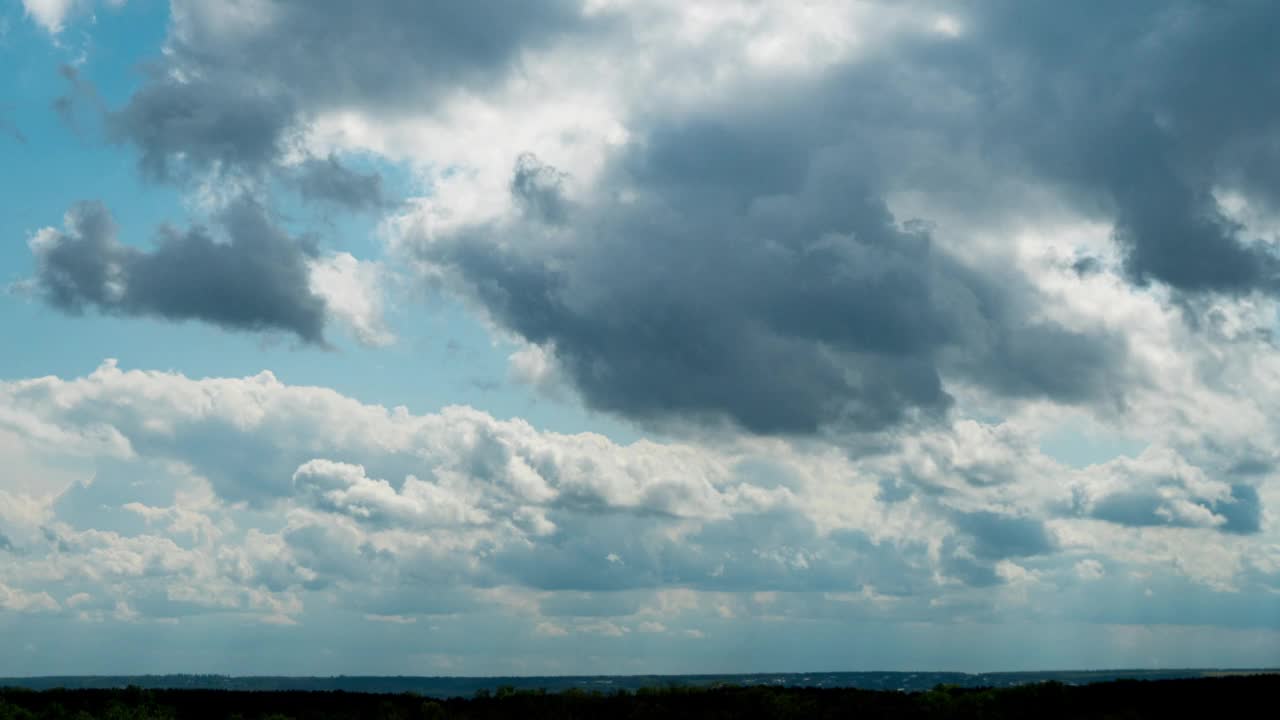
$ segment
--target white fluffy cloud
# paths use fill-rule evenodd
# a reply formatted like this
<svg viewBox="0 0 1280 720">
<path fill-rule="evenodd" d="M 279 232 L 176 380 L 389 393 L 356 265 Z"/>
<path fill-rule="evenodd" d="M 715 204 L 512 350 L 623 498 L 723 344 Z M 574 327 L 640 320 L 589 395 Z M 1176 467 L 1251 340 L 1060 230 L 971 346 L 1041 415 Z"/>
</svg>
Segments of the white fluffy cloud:
<svg viewBox="0 0 1280 720">
<path fill-rule="evenodd" d="M 1081 469 L 1061 465 L 1035 448 L 1035 427 L 965 421 L 896 441 L 862 457 L 814 444 L 745 439 L 709 446 L 639 442 L 623 446 L 597 435 L 560 435 L 458 406 L 425 416 L 364 404 L 324 388 L 286 386 L 271 376 L 193 380 L 173 373 L 125 371 L 109 362 L 87 377 L 0 382 L 1 424 L 41 467 L 72 456 L 97 468 L 95 476 L 40 496 L 23 477 L 5 479 L 0 525 L 10 559 L 0 570 L 0 613 L 53 613 L 79 624 L 194 622 L 230 614 L 300 628 L 338 611 L 380 625 L 430 629 L 433 617 L 448 615 L 463 623 L 499 616 L 522 627 L 530 642 L 626 642 L 652 634 L 703 640 L 766 616 L 777 622 L 980 622 L 1006 616 L 1046 622 L 1134 622 L 1134 611 L 1096 601 L 1163 591 L 1185 599 L 1142 619 L 1271 627 L 1263 608 L 1279 581 L 1275 529 L 1261 516 L 1231 530 L 1232 502 L 1257 502 L 1164 449 Z M 1106 511 L 1106 499 L 1118 492 L 1142 495 L 1129 514 Z"/>
<path fill-rule="evenodd" d="M 76 0 L 23 0 L 23 6 L 28 16 L 40 25 L 51 34 L 58 34 L 62 29 L 63 23 L 68 14 L 77 3 Z"/>
<path fill-rule="evenodd" d="M 375 347 L 388 345 L 394 342 L 395 336 L 387 327 L 384 320 L 384 291 L 383 272 L 376 262 L 361 262 L 349 253 L 336 253 L 313 261 L 310 265 L 310 284 L 312 292 L 324 299 L 327 313 L 346 326 L 355 338 L 362 344 Z"/>
<path fill-rule="evenodd" d="M 46 592 L 33 593 L 14 589 L 0 583 L 0 609 L 22 613 L 33 612 L 47 612 L 57 610 L 59 606 L 58 602 Z"/>
<path fill-rule="evenodd" d="M 25 13 L 51 35 L 57 35 L 63 30 L 66 22 L 76 13 L 92 7 L 95 0 L 22 0 Z M 119 7 L 125 4 L 126 0 L 105 0 L 104 4 L 109 7 Z"/>
</svg>

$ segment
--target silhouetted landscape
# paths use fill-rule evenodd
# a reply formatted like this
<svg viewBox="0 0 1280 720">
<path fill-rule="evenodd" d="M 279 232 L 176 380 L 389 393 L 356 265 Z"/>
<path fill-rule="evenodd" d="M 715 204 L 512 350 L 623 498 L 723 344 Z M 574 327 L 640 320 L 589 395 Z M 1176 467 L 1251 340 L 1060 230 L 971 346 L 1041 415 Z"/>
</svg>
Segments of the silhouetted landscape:
<svg viewBox="0 0 1280 720">
<path fill-rule="evenodd" d="M 67 689 L 120 689 L 131 687 L 147 690 L 169 690 L 174 689 L 276 692 L 290 691 L 368 693 L 411 693 L 438 698 L 469 697 L 476 693 L 507 688 L 518 691 L 563 692 L 573 690 L 612 692 L 620 690 L 637 691 L 648 688 L 707 688 L 720 686 L 854 689 L 917 692 L 943 685 L 965 688 L 1003 688 L 1049 682 L 1073 685 L 1121 680 L 1169 680 L 1277 673 L 1275 669 L 1232 669 L 1183 668 L 1179 669 L 1130 669 L 975 673 L 947 672 L 835 672 L 670 675 L 528 676 L 454 677 L 446 676 L 232 676 L 205 674 L 179 674 L 132 676 L 64 676 L 0 678 L 0 687 L 36 690 Z"/>
<path fill-rule="evenodd" d="M 425 719 L 586 718 L 1094 718 L 1234 717 L 1269 705 L 1280 689 L 1280 674 L 1257 674 L 1154 680 L 1114 680 L 1074 685 L 1055 680 L 1007 687 L 968 687 L 942 683 L 929 690 L 905 692 L 844 687 L 723 684 L 598 689 L 588 691 L 575 686 L 560 692 L 503 685 L 494 690 L 483 688 L 468 696 L 433 697 L 415 692 L 389 693 L 285 690 L 148 689 L 136 685 L 115 689 L 93 688 L 33 690 L 19 687 L 0 690 L 0 720 L 75 718 L 143 719 L 147 720 L 248 718 L 314 720 L 345 718 Z M 396 681 L 446 683 L 444 678 L 262 678 L 264 687 L 273 683 L 298 685 L 307 680 L 348 685 L 367 681 L 371 686 L 384 687 Z M 832 673 L 811 677 L 891 676 L 899 673 Z M 191 678 L 193 688 L 210 681 L 210 676 L 162 676 L 171 679 Z M 230 684 L 249 684 L 250 678 L 223 678 Z M 1091 673 L 1062 673 L 1085 681 Z M 466 682 L 486 679 L 455 679 L 459 690 Z M 556 680 L 552 678 L 527 678 L 524 683 Z M 608 682 L 629 683 L 630 678 L 610 678 Z M 83 678 L 86 683 L 107 679 Z"/>
</svg>

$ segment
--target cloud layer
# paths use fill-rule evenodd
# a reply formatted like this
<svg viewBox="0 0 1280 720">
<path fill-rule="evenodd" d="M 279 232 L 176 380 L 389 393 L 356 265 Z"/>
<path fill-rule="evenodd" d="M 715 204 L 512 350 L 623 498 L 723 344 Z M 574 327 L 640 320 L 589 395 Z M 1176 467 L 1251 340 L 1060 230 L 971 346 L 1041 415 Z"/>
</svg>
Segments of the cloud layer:
<svg viewBox="0 0 1280 720">
<path fill-rule="evenodd" d="M 37 468 L 57 463 L 85 473 L 65 486 L 7 486 L 0 528 L 7 540 L 0 596 L 8 613 L 48 613 L 73 623 L 207 622 L 230 613 L 311 633 L 333 613 L 400 619 L 398 624 L 485 623 L 493 612 L 536 645 L 571 636 L 626 638 L 654 633 L 724 642 L 754 623 L 962 623 L 986 622 L 1219 624 L 1276 631 L 1267 599 L 1280 581 L 1272 523 L 1264 522 L 1252 485 L 1211 480 L 1176 450 L 1158 449 L 1079 470 L 1061 465 L 1026 443 L 1018 424 L 965 423 L 933 430 L 864 460 L 760 439 L 719 448 L 648 442 L 619 445 L 599 435 L 556 435 L 460 406 L 424 416 L 360 403 L 328 389 L 284 385 L 267 372 L 251 378 L 194 380 L 174 374 L 120 370 L 110 362 L 83 379 L 47 378 L 0 384 L 0 438 L 15 438 Z M 1139 493 L 1135 476 L 1158 478 L 1148 505 L 1116 497 L 1113 486 Z"/>
</svg>

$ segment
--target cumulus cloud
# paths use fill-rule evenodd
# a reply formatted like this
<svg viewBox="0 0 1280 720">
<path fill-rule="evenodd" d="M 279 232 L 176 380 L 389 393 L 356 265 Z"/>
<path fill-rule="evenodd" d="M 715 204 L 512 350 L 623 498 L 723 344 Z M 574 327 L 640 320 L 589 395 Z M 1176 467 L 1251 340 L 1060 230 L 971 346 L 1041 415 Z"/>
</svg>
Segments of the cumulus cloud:
<svg viewBox="0 0 1280 720">
<path fill-rule="evenodd" d="M 310 290 L 323 299 L 329 315 L 345 325 L 356 339 L 364 345 L 376 347 L 392 344 L 396 339 L 384 321 L 384 286 L 385 274 L 381 266 L 375 262 L 361 261 L 348 253 L 336 253 L 321 257 L 313 257 L 308 261 Z"/>
<path fill-rule="evenodd" d="M 1041 522 L 1032 518 L 1011 516 L 987 511 L 960 514 L 956 519 L 957 528 L 972 537 L 975 542 L 974 552 L 977 556 L 998 558 L 1032 556 L 1050 552 L 1055 545 Z"/>
<path fill-rule="evenodd" d="M 55 394 L 85 415 L 64 429 L 102 434 L 105 426 L 120 434 L 124 453 L 163 457 L 188 464 L 211 481 L 220 496 L 235 501 L 288 496 L 297 493 L 361 519 L 385 512 L 434 512 L 447 505 L 461 520 L 476 515 L 467 502 L 499 503 L 504 515 L 531 503 L 575 508 L 628 510 L 674 517 L 724 517 L 735 508 L 761 508 L 787 502 L 786 491 L 755 492 L 731 482 L 723 460 L 708 458 L 691 447 L 665 446 L 643 441 L 622 447 L 602 436 L 541 434 L 521 420 L 501 421 L 467 407 L 450 407 L 435 415 L 414 416 L 405 410 L 366 405 L 327 389 L 284 386 L 270 372 L 246 379 L 195 381 L 176 375 L 122 371 L 108 362 L 90 376 L 67 386 L 55 380 L 8 386 L 5 398 L 23 411 L 13 418 L 14 429 L 29 433 L 30 421 L 64 427 L 50 412 L 68 421 L 70 417 L 49 404 Z M 325 443 L 332 458 L 318 457 L 314 438 L 327 434 L 338 417 L 345 418 L 344 429 Z M 150 386 L 157 392 L 155 403 L 142 408 L 127 399 Z M 430 474 L 435 485 L 405 479 L 412 473 Z M 542 526 L 537 517 L 529 516 L 530 528 Z M 228 455 L 229 444 L 239 449 Z"/>
<path fill-rule="evenodd" d="M 149 252 L 121 243 L 111 213 L 99 202 L 76 204 L 67 214 L 64 229 L 45 228 L 34 235 L 30 243 L 36 261 L 35 290 L 52 308 L 76 314 L 90 308 L 109 314 L 157 317 L 172 321 L 199 320 L 233 330 L 289 332 L 308 343 L 324 345 L 325 300 L 312 291 L 309 263 L 317 251 L 307 239 L 291 237 L 275 224 L 261 205 L 243 198 L 219 214 L 218 221 L 227 238 L 220 242 L 208 229 L 199 226 L 183 231 L 170 227 L 161 228 L 156 247 Z"/>
<path fill-rule="evenodd" d="M 1117 471 L 1111 465 L 1074 473 L 995 432 L 949 431 L 964 443 L 914 443 L 862 462 L 797 452 L 772 443 L 730 451 L 641 441 L 623 447 L 600 436 L 542 433 L 520 421 L 500 421 L 465 407 L 422 416 L 362 404 L 326 389 L 286 386 L 267 373 L 254 378 L 193 380 L 174 374 L 125 372 L 108 363 L 88 377 L 67 381 L 51 378 L 0 385 L 0 398 L 28 423 L 5 422 L 16 433 L 47 424 L 71 436 L 107 426 L 126 443 L 131 461 L 175 464 L 200 481 L 181 500 L 120 503 L 152 527 L 202 543 L 221 541 L 225 530 L 203 518 L 221 501 L 291 508 L 287 529 L 273 541 L 259 541 L 259 558 L 223 556 L 238 578 L 260 577 L 278 592 L 331 577 L 364 577 L 386 564 L 467 580 L 478 585 L 512 581 L 553 590 L 682 586 L 738 590 L 800 589 L 857 590 L 863 583 L 904 595 L 923 591 L 931 584 L 926 566 L 978 585 L 993 583 L 1002 561 L 1047 562 L 1075 542 L 1073 533 L 1050 529 L 1047 520 L 1088 523 L 1100 514 L 1054 514 L 1090 487 L 1105 497 Z M 934 489 L 890 502 L 877 500 L 884 476 L 896 476 L 921 489 L 929 487 L 900 469 L 926 463 L 942 468 L 965 467 L 945 455 L 981 445 L 991 474 L 1032 463 L 1076 481 L 1076 487 L 970 482 L 960 473 L 956 482 L 931 481 Z M 93 555 L 95 572 L 138 576 L 180 568 L 190 551 L 165 539 L 132 546 L 108 532 L 57 531 L 58 545 Z M 1170 523 L 1189 532 L 1234 531 L 1224 519 L 1214 523 Z M 1215 484 L 1193 478 L 1185 484 L 1203 496 L 1213 496 Z M 268 559 L 280 565 L 264 574 L 250 568 Z M 1220 504 L 1230 502 L 1235 489 L 1216 490 Z"/>
<path fill-rule="evenodd" d="M 149 623 L 232 616 L 293 629 L 333 616 L 431 633 L 442 612 L 460 627 L 499 625 L 539 643 L 572 638 L 624 643 L 648 635 L 708 641 L 763 618 L 797 629 L 813 622 L 900 624 L 966 621 L 1132 622 L 1124 597 L 1147 588 L 1195 599 L 1158 615 L 1160 623 L 1217 622 L 1214 608 L 1231 608 L 1240 627 L 1271 628 L 1275 620 L 1255 606 L 1279 568 L 1261 541 L 1275 534 L 1261 510 L 1249 535 L 1233 528 L 1224 507 L 1245 495 L 1168 451 L 1076 470 L 1046 458 L 1016 425 L 964 422 L 931 426 L 910 442 L 890 443 L 866 457 L 774 439 L 745 438 L 715 447 L 642 441 L 623 446 L 595 434 L 559 435 L 460 406 L 422 415 L 365 404 L 327 389 L 285 385 L 270 375 L 195 380 L 173 373 L 125 371 L 108 362 L 89 376 L 0 382 L 0 431 L 18 438 L 39 463 L 90 461 L 98 468 L 91 482 L 73 483 L 46 502 L 0 502 L 0 533 L 14 540 L 0 571 L 0 613 L 43 613 L 77 623 Z M 1095 499 L 1151 481 L 1170 507 L 1199 500 L 1219 520 L 1156 523 L 1107 519 Z M 886 477 L 909 490 L 890 500 L 881 495 Z"/>
<path fill-rule="evenodd" d="M 828 149 L 832 139 L 809 133 L 811 145 L 781 148 L 776 135 L 789 133 L 793 118 L 779 113 L 775 124 L 753 111 L 657 130 L 644 146 L 624 156 L 599 195 L 570 208 L 560 194 L 558 173 L 526 156 L 520 159 L 510 186 L 524 212 L 505 221 L 440 234 L 424 229 L 413 244 L 416 257 L 450 277 L 500 325 L 549 351 L 588 405 L 644 421 L 727 419 L 755 433 L 812 433 L 828 427 L 879 430 L 915 418 L 938 418 L 952 405 L 943 373 L 973 380 L 1000 394 L 1084 402 L 1119 392 L 1125 344 L 1101 330 L 1077 331 L 1033 318 L 1033 297 L 1017 290 L 1018 278 L 972 269 L 934 245 L 925 229 L 896 221 L 859 167 L 855 151 Z M 748 127 L 733 126 L 737 116 L 751 117 Z"/>
<path fill-rule="evenodd" d="M 46 592 L 31 593 L 16 589 L 0 584 L 0 610 L 6 610 L 24 613 L 33 612 L 47 612 L 57 610 L 59 606 L 56 600 Z"/>
<path fill-rule="evenodd" d="M 1150 449 L 1137 459 L 1119 458 L 1108 463 L 1075 488 L 1074 507 L 1076 511 L 1101 520 L 1136 527 L 1159 526 L 1214 527 L 1226 532 L 1245 534 L 1257 532 L 1260 527 L 1261 509 L 1257 490 L 1251 484 L 1211 479 L 1176 453 L 1166 450 Z"/>
<path fill-rule="evenodd" d="M 363 467 L 323 460 L 312 460 L 302 465 L 293 475 L 294 486 L 301 495 L 321 508 L 376 524 L 441 526 L 489 523 L 491 519 L 482 511 L 438 485 L 421 481 L 412 476 L 406 477 L 399 491 L 386 481 L 367 478 Z"/>
</svg>

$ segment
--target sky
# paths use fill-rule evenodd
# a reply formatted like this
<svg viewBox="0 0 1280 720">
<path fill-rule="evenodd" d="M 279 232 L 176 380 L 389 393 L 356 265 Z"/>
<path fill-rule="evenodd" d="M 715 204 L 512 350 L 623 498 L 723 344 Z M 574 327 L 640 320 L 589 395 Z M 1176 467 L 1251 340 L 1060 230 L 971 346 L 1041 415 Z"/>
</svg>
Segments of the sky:
<svg viewBox="0 0 1280 720">
<path fill-rule="evenodd" d="M 1277 351 L 1280 250 L 1280 5 L 1273 2 L 929 0 L 470 0 L 0 0 L 0 675 L 169 673 L 449 675 L 1280 666 L 1280 356 Z"/>
</svg>

